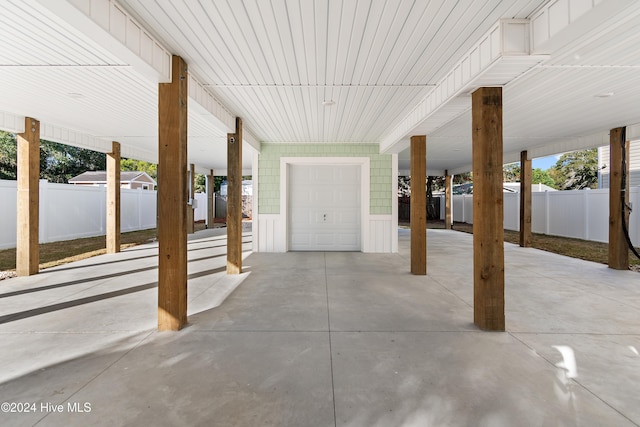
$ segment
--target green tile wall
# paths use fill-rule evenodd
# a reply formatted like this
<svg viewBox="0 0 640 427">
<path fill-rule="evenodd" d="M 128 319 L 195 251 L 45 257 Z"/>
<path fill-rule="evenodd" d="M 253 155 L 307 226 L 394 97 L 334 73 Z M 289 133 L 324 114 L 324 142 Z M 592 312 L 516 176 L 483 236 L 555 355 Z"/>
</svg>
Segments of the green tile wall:
<svg viewBox="0 0 640 427">
<path fill-rule="evenodd" d="M 392 181 L 392 156 L 379 154 L 379 144 L 276 144 L 262 143 L 259 158 L 258 170 L 259 174 L 258 212 L 264 214 L 275 214 L 280 213 L 280 157 L 370 157 L 370 214 L 385 214 L 390 215 L 392 211 L 391 203 Z"/>
</svg>

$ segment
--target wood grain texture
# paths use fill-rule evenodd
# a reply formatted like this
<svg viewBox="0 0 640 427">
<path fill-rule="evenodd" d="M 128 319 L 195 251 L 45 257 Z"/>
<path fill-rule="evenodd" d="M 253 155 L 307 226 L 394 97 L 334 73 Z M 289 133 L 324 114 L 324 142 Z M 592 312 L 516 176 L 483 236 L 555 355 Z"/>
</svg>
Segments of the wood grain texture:
<svg viewBox="0 0 640 427">
<path fill-rule="evenodd" d="M 238 117 L 236 120 L 236 133 L 227 135 L 227 153 L 228 157 L 227 168 L 227 180 L 228 184 L 227 193 L 227 274 L 240 274 L 242 271 L 242 120 Z"/>
<path fill-rule="evenodd" d="M 410 171 L 411 177 L 410 186 L 411 190 L 410 205 L 411 252 L 411 273 L 415 275 L 426 275 L 426 267 L 427 263 L 426 254 L 427 237 L 426 236 L 426 209 L 427 205 L 426 188 L 426 136 L 412 136 L 410 146 Z"/>
<path fill-rule="evenodd" d="M 40 161 L 40 122 L 32 118 L 25 117 L 25 132 L 17 135 L 17 233 L 16 256 L 16 272 L 18 276 L 26 276 L 37 274 L 39 270 L 39 183 Z"/>
<path fill-rule="evenodd" d="M 622 186 L 622 160 L 623 150 L 625 150 L 627 159 L 626 170 L 627 181 L 624 190 L 624 203 L 629 204 L 629 142 L 627 141 L 621 144 L 623 128 L 615 128 L 610 131 L 610 177 L 609 182 L 610 186 L 609 197 L 609 233 L 608 266 L 613 269 L 622 270 L 629 270 L 629 249 L 625 238 L 623 226 L 621 193 L 623 189 Z M 625 210 L 626 214 L 624 220 L 628 229 L 629 221 L 628 210 Z"/>
<path fill-rule="evenodd" d="M 527 151 L 522 151 L 520 163 L 521 164 L 520 183 L 520 214 L 519 219 L 520 223 L 519 244 L 522 247 L 531 247 L 532 231 L 532 174 L 532 163 L 528 156 Z"/>
<path fill-rule="evenodd" d="M 502 94 L 502 89 L 497 87 L 481 87 L 472 94 L 472 136 L 473 189 L 474 295 L 474 322 L 480 328 L 486 330 L 505 331 L 504 304 L 504 234 L 503 187 Z"/>
<path fill-rule="evenodd" d="M 158 283 L 158 330 L 179 330 L 186 324 L 187 318 L 187 182 L 187 64 L 179 57 L 175 55 L 172 59 L 172 83 L 159 84 L 159 112 L 158 221 L 159 266 Z"/>
<path fill-rule="evenodd" d="M 111 153 L 107 153 L 106 159 L 107 167 L 107 196 L 106 204 L 107 208 L 106 217 L 106 247 L 107 253 L 116 253 L 120 252 L 121 246 L 121 186 L 120 182 L 121 178 L 121 145 L 113 140 Z"/>
</svg>

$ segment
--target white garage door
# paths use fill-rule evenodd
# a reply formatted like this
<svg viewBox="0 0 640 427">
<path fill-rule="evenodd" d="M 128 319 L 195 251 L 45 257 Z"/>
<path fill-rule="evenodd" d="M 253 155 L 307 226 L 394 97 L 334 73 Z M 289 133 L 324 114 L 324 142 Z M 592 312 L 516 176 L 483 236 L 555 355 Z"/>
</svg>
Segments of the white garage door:
<svg viewBox="0 0 640 427">
<path fill-rule="evenodd" d="M 303 251 L 359 251 L 361 247 L 361 173 L 359 165 L 290 165 L 289 175 L 289 249 Z"/>
</svg>

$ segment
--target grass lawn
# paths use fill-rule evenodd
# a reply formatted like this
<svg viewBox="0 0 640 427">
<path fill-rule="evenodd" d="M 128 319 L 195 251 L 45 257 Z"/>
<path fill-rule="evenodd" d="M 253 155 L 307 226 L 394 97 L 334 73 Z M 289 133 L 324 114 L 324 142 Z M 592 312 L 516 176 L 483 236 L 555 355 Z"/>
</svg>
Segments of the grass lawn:
<svg viewBox="0 0 640 427">
<path fill-rule="evenodd" d="M 105 236 L 92 237 L 58 242 L 46 243 L 40 245 L 40 270 L 106 253 L 106 240 Z M 136 231 L 121 234 L 121 248 L 123 249 L 155 240 L 157 236 L 156 228 L 147 230 Z M 0 250 L 0 271 L 15 270 L 16 266 L 16 248 L 12 249 Z M 206 228 L 203 223 L 196 223 L 195 226 L 196 231 Z"/>
</svg>

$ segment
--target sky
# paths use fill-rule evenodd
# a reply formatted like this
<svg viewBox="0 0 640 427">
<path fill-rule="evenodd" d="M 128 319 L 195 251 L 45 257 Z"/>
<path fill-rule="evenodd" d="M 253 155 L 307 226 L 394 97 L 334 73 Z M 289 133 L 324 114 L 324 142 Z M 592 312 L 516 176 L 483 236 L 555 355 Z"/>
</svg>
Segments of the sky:
<svg viewBox="0 0 640 427">
<path fill-rule="evenodd" d="M 560 156 L 561 155 L 551 155 L 553 156 L 549 156 L 540 158 L 536 158 L 532 160 L 532 169 L 534 169 L 538 168 L 544 170 L 546 170 L 550 168 L 555 165 Z"/>
</svg>

